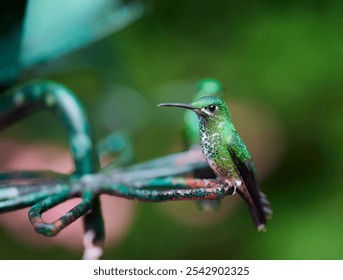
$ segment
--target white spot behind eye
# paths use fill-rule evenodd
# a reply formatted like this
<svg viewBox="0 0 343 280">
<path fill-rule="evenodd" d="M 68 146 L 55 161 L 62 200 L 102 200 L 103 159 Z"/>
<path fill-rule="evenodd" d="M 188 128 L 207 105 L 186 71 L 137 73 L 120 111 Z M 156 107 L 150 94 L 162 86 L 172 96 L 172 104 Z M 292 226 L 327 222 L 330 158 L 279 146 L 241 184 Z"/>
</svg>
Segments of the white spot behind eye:
<svg viewBox="0 0 343 280">
<path fill-rule="evenodd" d="M 212 113 L 208 111 L 204 108 L 202 108 L 201 111 L 210 116 L 211 114 L 212 116 Z"/>
</svg>

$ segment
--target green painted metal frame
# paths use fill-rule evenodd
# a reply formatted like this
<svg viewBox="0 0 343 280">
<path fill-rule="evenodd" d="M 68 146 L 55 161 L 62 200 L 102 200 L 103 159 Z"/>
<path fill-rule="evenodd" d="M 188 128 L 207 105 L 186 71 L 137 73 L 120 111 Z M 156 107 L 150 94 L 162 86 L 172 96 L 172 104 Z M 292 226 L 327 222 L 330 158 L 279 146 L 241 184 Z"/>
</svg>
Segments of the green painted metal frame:
<svg viewBox="0 0 343 280">
<path fill-rule="evenodd" d="M 9 172 L 0 174 L 0 213 L 11 211 L 30 206 L 29 218 L 36 232 L 48 236 L 54 236 L 77 219 L 83 216 L 85 231 L 85 238 L 92 238 L 85 243 L 100 248 L 104 239 L 104 225 L 101 211 L 99 195 L 106 194 L 136 200 L 151 202 L 159 202 L 183 200 L 210 200 L 219 199 L 232 194 L 232 188 L 222 184 L 214 178 L 205 179 L 193 178 L 198 174 L 204 174 L 211 171 L 203 156 L 199 146 L 193 145 L 186 151 L 162 157 L 143 163 L 125 166 L 129 161 L 132 154 L 129 142 L 124 140 L 128 137 L 117 132 L 101 143 L 99 148 L 104 152 L 99 152 L 86 115 L 79 101 L 71 91 L 62 85 L 49 81 L 36 81 L 10 90 L 0 95 L 0 129 L 4 129 L 17 121 L 38 110 L 46 110 L 52 113 L 65 129 L 76 170 L 70 175 L 41 171 L 23 171 Z M 52 223 L 47 223 L 42 219 L 42 214 L 58 204 L 75 197 L 81 197 L 82 201 L 72 209 Z M 114 152 L 118 155 L 117 159 L 104 168 L 100 169 L 99 156 Z M 194 174 L 189 177 L 178 177 L 190 174 Z"/>
</svg>

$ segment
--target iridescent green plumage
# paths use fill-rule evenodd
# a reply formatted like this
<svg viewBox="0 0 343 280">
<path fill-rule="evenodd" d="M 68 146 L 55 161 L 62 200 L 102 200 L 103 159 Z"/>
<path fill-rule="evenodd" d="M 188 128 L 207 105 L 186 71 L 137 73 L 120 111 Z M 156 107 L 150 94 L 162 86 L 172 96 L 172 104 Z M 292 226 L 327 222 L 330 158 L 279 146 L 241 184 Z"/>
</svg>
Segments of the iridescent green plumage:
<svg viewBox="0 0 343 280">
<path fill-rule="evenodd" d="M 204 155 L 213 171 L 217 174 L 221 181 L 234 187 L 247 203 L 258 230 L 265 230 L 266 218 L 271 216 L 272 212 L 270 205 L 264 194 L 260 192 L 255 169 L 252 160 L 251 156 L 232 123 L 229 111 L 227 106 L 223 100 L 217 97 L 205 96 L 190 104 L 183 104 L 173 103 L 161 104 L 161 106 L 169 106 L 182 107 L 191 110 L 196 113 L 199 119 L 200 129 L 200 142 Z"/>
</svg>

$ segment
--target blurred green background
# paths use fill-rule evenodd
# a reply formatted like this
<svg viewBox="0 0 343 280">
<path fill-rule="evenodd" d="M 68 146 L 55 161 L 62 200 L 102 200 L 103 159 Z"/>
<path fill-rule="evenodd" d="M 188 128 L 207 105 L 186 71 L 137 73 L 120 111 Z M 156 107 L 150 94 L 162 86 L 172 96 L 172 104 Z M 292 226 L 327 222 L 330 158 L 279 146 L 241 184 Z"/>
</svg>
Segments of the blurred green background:
<svg viewBox="0 0 343 280">
<path fill-rule="evenodd" d="M 178 202 L 166 204 L 132 202 L 134 214 L 129 227 L 122 238 L 105 250 L 104 259 L 343 259 L 343 173 L 341 169 L 343 162 L 343 78 L 343 3 L 339 1 L 235 1 L 158 0 L 145 2 L 146 12 L 142 18 L 125 29 L 79 51 L 43 67 L 24 72 L 21 82 L 37 78 L 50 79 L 63 83 L 75 92 L 85 106 L 92 120 L 98 139 L 117 129 L 128 129 L 132 134 L 135 151 L 135 161 L 142 161 L 183 149 L 181 138 L 182 116 L 179 110 L 157 108 L 156 104 L 163 102 L 190 102 L 196 91 L 196 84 L 201 78 L 212 77 L 221 81 L 225 90 L 225 98 L 231 108 L 235 124 L 255 159 L 262 188 L 272 203 L 274 214 L 266 233 L 256 232 L 246 207 L 240 198 L 225 198 L 220 211 L 213 213 L 198 213 L 193 202 Z M 44 143 L 67 148 L 63 131 L 48 113 L 42 112 L 30 117 L 2 133 L 1 138 L 20 140 L 25 143 Z M 33 245 L 15 237 L 5 226 L 0 226 L 0 259 L 78 259 L 82 253 L 57 246 L 50 247 Z"/>
</svg>

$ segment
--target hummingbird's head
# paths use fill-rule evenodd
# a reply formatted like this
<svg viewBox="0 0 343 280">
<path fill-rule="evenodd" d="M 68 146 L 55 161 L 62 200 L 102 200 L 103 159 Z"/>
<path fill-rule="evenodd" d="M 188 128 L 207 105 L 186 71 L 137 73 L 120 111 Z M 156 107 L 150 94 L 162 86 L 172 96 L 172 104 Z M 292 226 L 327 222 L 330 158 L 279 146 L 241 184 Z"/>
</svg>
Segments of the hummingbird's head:
<svg viewBox="0 0 343 280">
<path fill-rule="evenodd" d="M 178 107 L 185 108 L 191 110 L 196 113 L 201 120 L 212 121 L 210 120 L 222 121 L 226 120 L 230 118 L 229 111 L 226 104 L 221 98 L 217 97 L 208 96 L 204 96 L 194 102 L 190 104 L 176 103 L 164 103 L 157 105 L 160 106 Z"/>
</svg>

